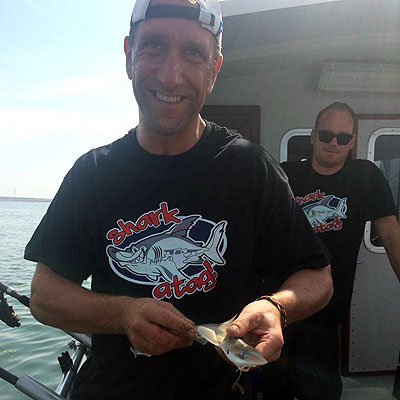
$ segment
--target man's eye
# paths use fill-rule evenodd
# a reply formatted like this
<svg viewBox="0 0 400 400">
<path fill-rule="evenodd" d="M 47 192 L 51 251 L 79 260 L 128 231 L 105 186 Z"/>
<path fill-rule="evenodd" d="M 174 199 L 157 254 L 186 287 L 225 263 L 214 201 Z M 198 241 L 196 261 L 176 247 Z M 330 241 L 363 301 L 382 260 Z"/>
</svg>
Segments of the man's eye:
<svg viewBox="0 0 400 400">
<path fill-rule="evenodd" d="M 193 58 L 196 58 L 203 59 L 204 57 L 202 52 L 196 49 L 190 49 L 190 48 L 186 50 L 187 55 Z"/>
<path fill-rule="evenodd" d="M 155 50 L 160 49 L 161 46 L 159 42 L 154 41 L 150 41 L 145 43 L 144 42 L 143 48 L 146 49 Z"/>
</svg>

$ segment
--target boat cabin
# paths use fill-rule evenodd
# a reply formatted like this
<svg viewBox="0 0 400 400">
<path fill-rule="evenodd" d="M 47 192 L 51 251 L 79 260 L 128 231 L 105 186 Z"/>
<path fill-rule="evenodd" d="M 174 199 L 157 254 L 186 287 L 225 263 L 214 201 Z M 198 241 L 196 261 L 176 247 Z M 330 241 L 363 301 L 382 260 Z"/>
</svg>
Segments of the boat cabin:
<svg viewBox="0 0 400 400">
<path fill-rule="evenodd" d="M 240 0 L 228 0 L 221 2 L 224 19 L 223 48 L 224 62 L 216 85 L 203 110 L 203 117 L 237 130 L 250 139 L 260 143 L 278 162 L 306 158 L 311 155 L 310 133 L 317 114 L 322 108 L 335 101 L 347 102 L 359 116 L 356 144 L 353 157 L 373 160 L 383 172 L 388 181 L 398 208 L 400 200 L 400 6 L 399 0 L 307 1 L 290 1 L 254 0 L 245 2 Z M 368 222 L 359 254 L 350 318 L 343 330 L 342 357 L 342 374 L 348 376 L 394 374 L 399 362 L 400 338 L 400 286 L 373 227 Z"/>
</svg>

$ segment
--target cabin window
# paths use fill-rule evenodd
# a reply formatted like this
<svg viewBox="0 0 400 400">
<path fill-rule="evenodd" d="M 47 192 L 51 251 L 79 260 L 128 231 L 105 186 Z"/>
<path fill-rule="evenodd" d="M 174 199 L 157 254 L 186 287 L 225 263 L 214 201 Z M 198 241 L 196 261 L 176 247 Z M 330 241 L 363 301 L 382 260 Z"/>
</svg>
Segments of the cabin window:
<svg viewBox="0 0 400 400">
<path fill-rule="evenodd" d="M 311 133 L 312 129 L 293 129 L 287 132 L 286 132 L 282 139 L 280 149 L 280 162 L 287 161 L 297 161 L 303 159 L 311 159 L 312 155 L 312 146 L 310 140 Z"/>
<path fill-rule="evenodd" d="M 398 222 L 400 219 L 400 215 L 399 211 L 400 207 L 400 128 L 382 128 L 375 131 L 370 137 L 368 145 L 368 159 L 374 162 L 383 173 L 389 185 L 396 205 Z M 385 252 L 378 234 L 370 222 L 368 222 L 365 229 L 364 240 L 366 247 L 371 251 L 377 253 L 383 253 Z"/>
</svg>

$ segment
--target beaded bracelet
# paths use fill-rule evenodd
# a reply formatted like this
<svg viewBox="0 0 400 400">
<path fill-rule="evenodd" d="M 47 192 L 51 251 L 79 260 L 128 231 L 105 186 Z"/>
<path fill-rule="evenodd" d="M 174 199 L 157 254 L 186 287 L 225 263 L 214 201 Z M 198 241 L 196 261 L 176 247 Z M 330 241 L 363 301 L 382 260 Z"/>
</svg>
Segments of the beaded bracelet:
<svg viewBox="0 0 400 400">
<path fill-rule="evenodd" d="M 270 296 L 266 295 L 257 298 L 255 301 L 263 300 L 267 300 L 277 308 L 280 314 L 280 317 L 282 330 L 286 328 L 287 326 L 287 314 L 285 309 L 283 305 L 274 298 Z"/>
</svg>

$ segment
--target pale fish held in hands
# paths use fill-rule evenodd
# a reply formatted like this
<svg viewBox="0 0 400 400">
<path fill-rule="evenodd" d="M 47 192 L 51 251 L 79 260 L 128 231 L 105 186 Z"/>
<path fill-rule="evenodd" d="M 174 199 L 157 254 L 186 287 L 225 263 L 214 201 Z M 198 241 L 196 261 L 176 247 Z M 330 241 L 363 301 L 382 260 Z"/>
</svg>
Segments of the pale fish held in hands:
<svg viewBox="0 0 400 400">
<path fill-rule="evenodd" d="M 202 344 L 209 342 L 221 348 L 229 360 L 241 371 L 247 372 L 252 368 L 258 367 L 264 365 L 268 362 L 258 350 L 246 343 L 243 339 L 229 336 L 226 333 L 227 327 L 234 321 L 235 317 L 221 324 L 212 324 L 196 325 L 196 335 L 195 340 Z"/>
</svg>

